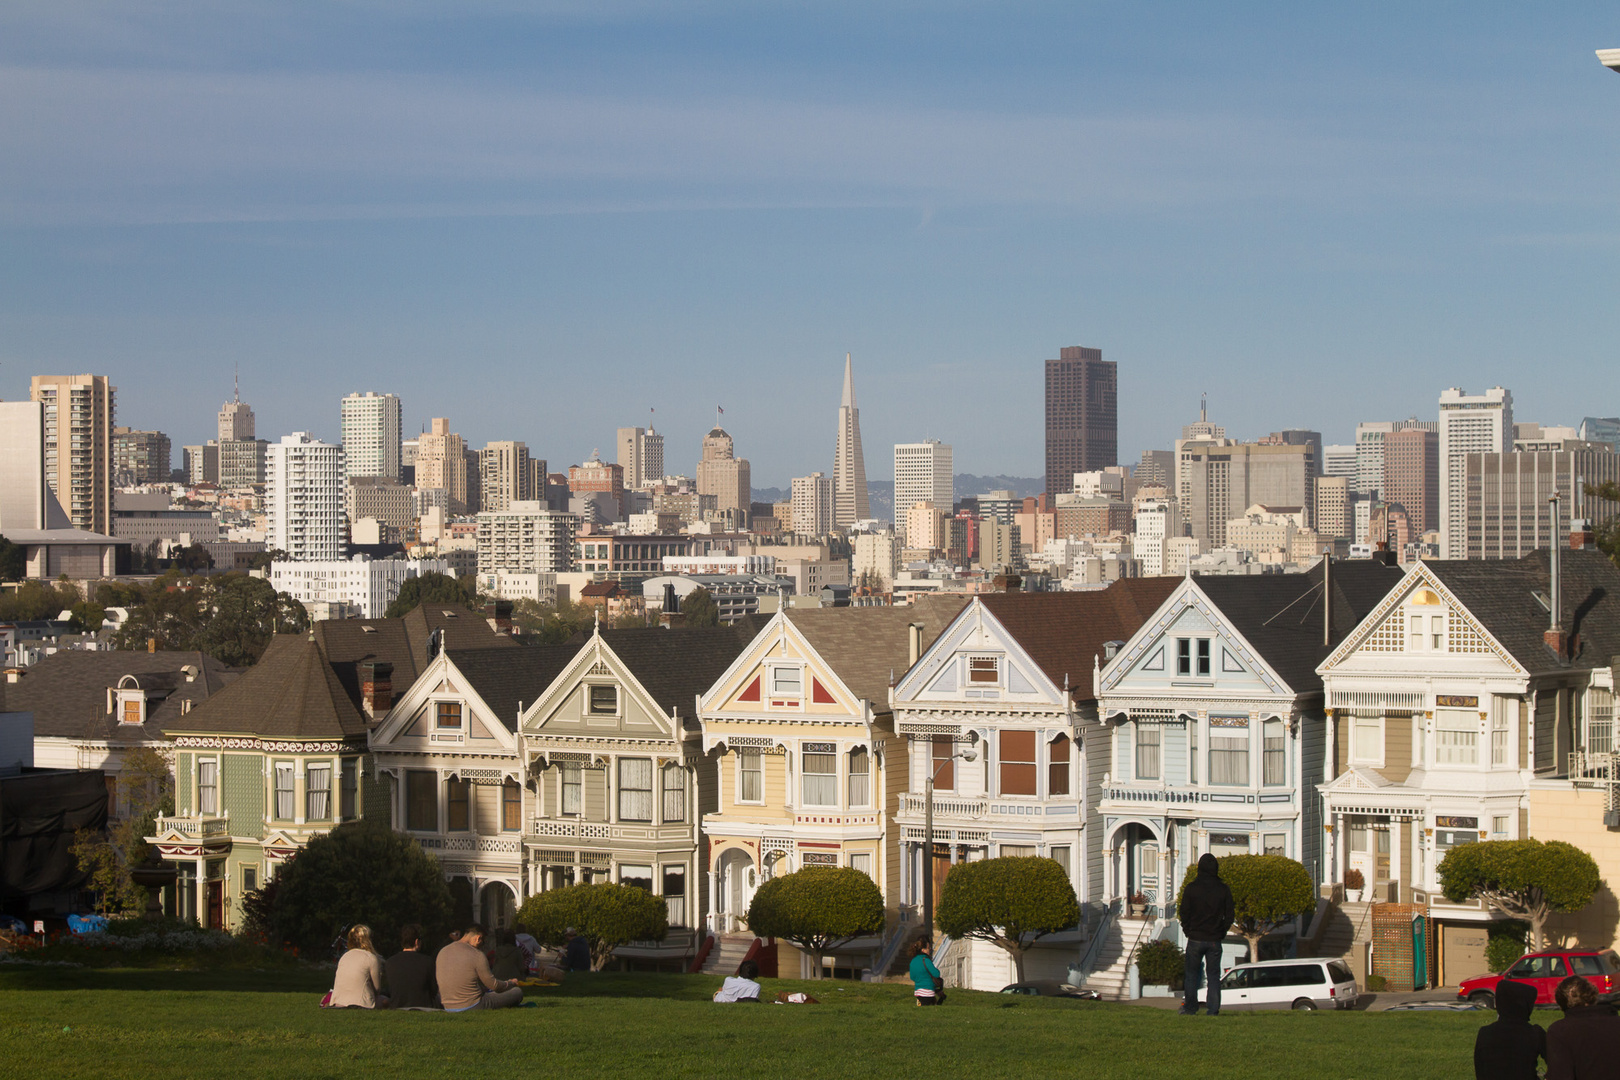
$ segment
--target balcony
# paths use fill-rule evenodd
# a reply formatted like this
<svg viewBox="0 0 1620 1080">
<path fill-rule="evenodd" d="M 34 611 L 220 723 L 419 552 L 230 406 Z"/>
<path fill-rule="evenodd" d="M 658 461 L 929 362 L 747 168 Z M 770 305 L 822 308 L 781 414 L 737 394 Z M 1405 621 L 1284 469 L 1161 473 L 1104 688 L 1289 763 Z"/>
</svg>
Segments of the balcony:
<svg viewBox="0 0 1620 1080">
<path fill-rule="evenodd" d="M 449 855 L 509 855 L 515 858 L 521 853 L 520 839 L 514 835 L 502 837 L 464 836 L 442 837 L 418 837 L 418 842 L 423 849 Z"/>
<path fill-rule="evenodd" d="M 683 824 L 656 825 L 641 823 L 614 823 L 535 818 L 526 837 L 532 841 L 566 839 L 594 842 L 634 842 L 691 843 L 693 835 L 692 826 Z"/>
<path fill-rule="evenodd" d="M 229 836 L 229 818 L 210 815 L 176 816 L 160 816 L 156 819 L 155 830 L 159 835 L 171 829 L 186 837 L 202 840 Z"/>
<path fill-rule="evenodd" d="M 933 811 L 935 818 L 967 819 L 977 821 L 989 820 L 990 802 L 987 798 L 971 798 L 936 795 L 933 800 Z M 901 793 L 899 814 L 923 816 L 927 813 L 927 796 L 910 793 Z"/>
</svg>

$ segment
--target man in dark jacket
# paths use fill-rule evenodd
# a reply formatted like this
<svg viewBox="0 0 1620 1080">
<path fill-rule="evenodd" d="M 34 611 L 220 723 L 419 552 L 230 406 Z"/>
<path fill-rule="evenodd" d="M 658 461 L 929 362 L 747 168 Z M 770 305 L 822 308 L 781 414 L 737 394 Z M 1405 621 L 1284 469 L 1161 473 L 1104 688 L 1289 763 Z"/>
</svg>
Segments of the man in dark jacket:
<svg viewBox="0 0 1620 1080">
<path fill-rule="evenodd" d="M 1552 1024 L 1547 1033 L 1547 1080 L 1615 1080 L 1620 1077 L 1620 1018 L 1611 1005 L 1599 1004 L 1596 988 L 1582 976 L 1570 976 L 1559 984 L 1555 993 L 1555 1000 L 1564 1013 L 1564 1018 Z"/>
<path fill-rule="evenodd" d="M 1547 1032 L 1539 1025 L 1531 1022 L 1531 1014 L 1537 998 L 1536 988 L 1527 983 L 1503 978 L 1498 984 L 1495 995 L 1498 1020 L 1481 1028 L 1476 1037 L 1474 1063 L 1476 1080 L 1537 1080 L 1537 1059 L 1547 1057 Z"/>
<path fill-rule="evenodd" d="M 386 978 L 390 991 L 390 1007 L 396 1009 L 437 1009 L 439 1005 L 435 977 L 435 960 L 420 950 L 420 927 L 413 924 L 402 927 L 401 936 L 402 951 L 387 960 L 385 966 Z"/>
<path fill-rule="evenodd" d="M 565 933 L 564 966 L 567 972 L 588 972 L 592 970 L 592 962 L 589 942 L 572 927 L 567 927 Z"/>
<path fill-rule="evenodd" d="M 1220 1008 L 1220 988 L 1222 944 L 1234 920 L 1234 903 L 1231 890 L 1219 876 L 1217 858 L 1207 853 L 1200 857 L 1195 880 L 1185 888 L 1179 906 L 1179 921 L 1188 940 L 1185 954 L 1184 1003 L 1180 1011 L 1185 1015 L 1195 1015 L 1198 1007 L 1198 984 L 1201 966 L 1206 975 L 1206 1002 L 1208 1015 L 1217 1015 Z"/>
</svg>

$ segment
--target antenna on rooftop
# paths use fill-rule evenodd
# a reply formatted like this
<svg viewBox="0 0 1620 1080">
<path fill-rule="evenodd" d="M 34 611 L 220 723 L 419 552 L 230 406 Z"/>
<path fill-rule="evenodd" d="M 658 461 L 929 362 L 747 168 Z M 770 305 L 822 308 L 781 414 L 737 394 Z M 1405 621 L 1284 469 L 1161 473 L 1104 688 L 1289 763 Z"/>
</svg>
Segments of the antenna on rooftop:
<svg viewBox="0 0 1620 1080">
<path fill-rule="evenodd" d="M 239 403 L 240 399 L 239 394 L 239 361 L 233 364 L 233 403 Z"/>
<path fill-rule="evenodd" d="M 1201 393 L 1200 402 L 1200 423 L 1207 422 L 1207 393 Z"/>
</svg>

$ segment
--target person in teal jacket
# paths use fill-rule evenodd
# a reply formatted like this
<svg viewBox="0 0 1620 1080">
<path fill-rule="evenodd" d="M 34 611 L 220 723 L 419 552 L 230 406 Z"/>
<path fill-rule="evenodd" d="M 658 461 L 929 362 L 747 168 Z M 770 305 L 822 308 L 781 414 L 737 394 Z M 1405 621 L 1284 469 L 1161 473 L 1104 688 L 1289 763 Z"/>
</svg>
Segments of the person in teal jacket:
<svg viewBox="0 0 1620 1080">
<path fill-rule="evenodd" d="M 914 995 L 917 1006 L 930 1006 L 943 1003 L 943 980 L 940 972 L 931 959 L 931 945 L 926 937 L 918 943 L 916 954 L 909 965 L 909 974 L 914 984 Z"/>
</svg>

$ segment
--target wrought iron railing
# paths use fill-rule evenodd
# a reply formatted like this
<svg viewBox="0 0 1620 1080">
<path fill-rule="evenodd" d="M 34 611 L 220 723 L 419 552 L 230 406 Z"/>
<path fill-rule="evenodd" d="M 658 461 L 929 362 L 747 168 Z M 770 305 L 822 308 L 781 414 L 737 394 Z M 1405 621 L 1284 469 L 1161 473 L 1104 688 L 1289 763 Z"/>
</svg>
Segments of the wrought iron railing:
<svg viewBox="0 0 1620 1080">
<path fill-rule="evenodd" d="M 1099 914 L 1086 949 L 1082 954 L 1079 965 L 1079 974 L 1082 979 L 1094 973 L 1109 929 L 1117 919 L 1121 909 L 1121 900 L 1116 898 L 1104 907 Z"/>
</svg>

